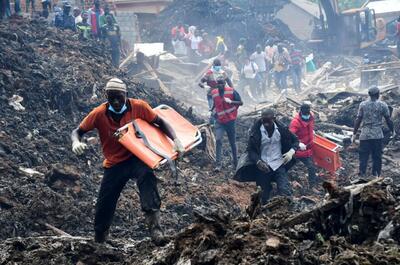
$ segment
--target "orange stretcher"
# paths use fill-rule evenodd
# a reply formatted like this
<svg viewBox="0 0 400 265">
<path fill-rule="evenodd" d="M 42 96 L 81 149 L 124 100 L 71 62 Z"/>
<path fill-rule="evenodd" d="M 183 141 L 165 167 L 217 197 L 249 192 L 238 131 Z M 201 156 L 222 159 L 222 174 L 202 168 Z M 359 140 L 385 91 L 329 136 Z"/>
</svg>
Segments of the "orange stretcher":
<svg viewBox="0 0 400 265">
<path fill-rule="evenodd" d="M 325 138 L 315 134 L 314 136 L 313 159 L 315 164 L 333 174 L 341 167 L 341 163 L 340 159 L 339 152 L 341 146 Z"/>
<path fill-rule="evenodd" d="M 173 162 L 178 156 L 177 152 L 173 151 L 173 141 L 166 136 L 159 128 L 141 119 L 135 119 L 135 120 L 118 129 L 115 134 L 121 144 L 152 169 L 154 169 L 168 162 L 172 170 L 174 171 L 175 167 Z M 172 108 L 166 105 L 161 105 L 153 109 L 157 114 L 170 124 L 176 133 L 177 137 L 185 148 L 185 151 L 188 151 L 202 142 L 201 134 L 197 127 L 192 124 Z"/>
</svg>

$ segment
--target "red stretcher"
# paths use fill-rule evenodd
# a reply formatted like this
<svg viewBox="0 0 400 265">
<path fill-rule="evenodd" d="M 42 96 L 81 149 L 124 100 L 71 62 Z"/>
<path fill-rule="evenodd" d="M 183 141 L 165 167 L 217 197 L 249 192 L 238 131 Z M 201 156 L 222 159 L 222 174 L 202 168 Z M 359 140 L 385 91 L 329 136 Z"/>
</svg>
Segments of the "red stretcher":
<svg viewBox="0 0 400 265">
<path fill-rule="evenodd" d="M 173 162 L 178 156 L 177 152 L 173 152 L 173 141 L 166 136 L 159 128 L 141 119 L 137 119 L 118 129 L 115 134 L 121 144 L 152 169 L 154 169 L 168 162 L 172 170 L 176 169 Z M 187 120 L 172 108 L 166 105 L 160 105 L 153 110 L 162 118 L 169 123 L 174 130 L 178 138 L 182 143 L 185 148 L 185 151 L 189 151 L 202 142 L 201 134 L 197 127 L 193 125 Z"/>
<path fill-rule="evenodd" d="M 341 163 L 339 153 L 341 146 L 325 138 L 315 134 L 314 136 L 313 157 L 314 162 L 317 166 L 322 168 L 328 171 L 329 173 L 334 174 L 341 167 Z"/>
</svg>

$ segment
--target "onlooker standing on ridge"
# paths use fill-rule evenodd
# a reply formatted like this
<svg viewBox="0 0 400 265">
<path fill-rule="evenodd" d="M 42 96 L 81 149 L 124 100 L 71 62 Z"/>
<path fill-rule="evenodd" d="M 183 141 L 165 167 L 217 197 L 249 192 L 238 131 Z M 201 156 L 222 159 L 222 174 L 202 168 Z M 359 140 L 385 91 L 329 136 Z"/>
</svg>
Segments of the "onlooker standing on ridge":
<svg viewBox="0 0 400 265">
<path fill-rule="evenodd" d="M 92 33 L 94 37 L 94 38 L 99 39 L 101 38 L 101 34 L 100 15 L 101 17 L 104 13 L 103 9 L 101 7 L 100 2 L 99 0 L 95 0 L 94 3 L 94 7 L 90 8 L 88 11 L 89 19 L 88 23 L 91 25 L 92 29 Z"/>
<path fill-rule="evenodd" d="M 109 40 L 109 41 L 111 48 L 112 64 L 117 68 L 119 67 L 120 55 L 121 38 L 120 29 L 118 25 L 114 23 L 114 18 L 110 15 L 109 14 L 106 18 L 107 24 L 102 27 L 102 35 Z"/>
</svg>

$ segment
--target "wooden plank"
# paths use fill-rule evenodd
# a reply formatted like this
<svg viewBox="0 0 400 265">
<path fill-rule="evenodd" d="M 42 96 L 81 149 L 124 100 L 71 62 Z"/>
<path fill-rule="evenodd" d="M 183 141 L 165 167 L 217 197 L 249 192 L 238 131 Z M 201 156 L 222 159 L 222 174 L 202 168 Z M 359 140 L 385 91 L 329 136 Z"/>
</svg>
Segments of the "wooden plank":
<svg viewBox="0 0 400 265">
<path fill-rule="evenodd" d="M 47 223 L 43 223 L 43 225 L 47 227 L 48 229 L 52 230 L 55 234 L 59 236 L 63 236 L 72 237 L 71 235 L 63 231 L 62 230 L 55 227 L 54 226 Z"/>
<path fill-rule="evenodd" d="M 124 60 L 120 65 L 119 68 L 122 69 L 134 56 L 135 58 L 135 51 L 132 51 Z"/>
<path fill-rule="evenodd" d="M 156 79 L 159 85 L 161 90 L 167 95 L 171 96 L 171 92 L 170 91 L 165 85 L 159 78 L 155 71 L 154 70 L 149 63 L 145 60 L 143 63 L 146 68 L 150 73 L 152 76 L 152 77 Z"/>
</svg>

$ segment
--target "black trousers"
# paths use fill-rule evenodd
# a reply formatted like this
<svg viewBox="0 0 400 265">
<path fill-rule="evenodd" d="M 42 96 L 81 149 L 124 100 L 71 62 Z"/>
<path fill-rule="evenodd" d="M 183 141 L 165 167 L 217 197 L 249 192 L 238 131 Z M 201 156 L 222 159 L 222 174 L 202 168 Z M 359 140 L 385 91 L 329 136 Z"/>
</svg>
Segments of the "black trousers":
<svg viewBox="0 0 400 265">
<path fill-rule="evenodd" d="M 110 168 L 104 169 L 104 174 L 100 188 L 96 206 L 95 219 L 95 233 L 104 233 L 108 230 L 112 222 L 118 199 L 122 190 L 130 178 L 131 179 L 135 179 L 139 190 L 140 201 L 142 210 L 145 212 L 159 211 L 161 202 L 157 187 L 157 180 L 152 170 L 135 156 Z"/>
<path fill-rule="evenodd" d="M 368 160 L 371 153 L 372 159 L 372 175 L 375 176 L 380 176 L 381 174 L 382 162 L 383 140 L 384 139 L 372 139 L 368 140 L 360 140 L 359 153 L 359 158 L 360 162 L 359 167 L 359 172 L 361 176 L 365 176 L 367 168 Z"/>
</svg>

